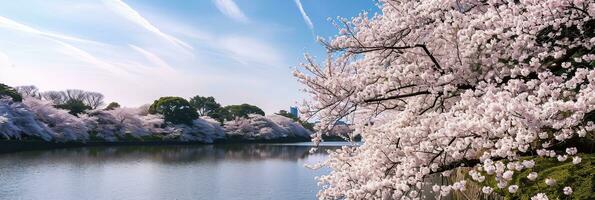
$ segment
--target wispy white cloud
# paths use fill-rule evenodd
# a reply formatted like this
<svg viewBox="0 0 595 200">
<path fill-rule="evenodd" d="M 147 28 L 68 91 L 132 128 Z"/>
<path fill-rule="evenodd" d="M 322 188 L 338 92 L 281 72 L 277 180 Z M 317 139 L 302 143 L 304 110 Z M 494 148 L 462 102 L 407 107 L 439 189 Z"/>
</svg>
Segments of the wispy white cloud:
<svg viewBox="0 0 595 200">
<path fill-rule="evenodd" d="M 222 33 L 199 28 L 195 26 L 188 26 L 188 24 L 183 24 L 176 21 L 167 20 L 161 22 L 170 30 L 180 35 L 193 40 L 197 44 L 196 49 L 198 56 L 206 56 L 203 60 L 208 62 L 220 59 L 226 62 L 231 61 L 240 63 L 244 66 L 252 66 L 273 67 L 286 66 L 287 64 L 283 54 L 285 53 L 278 46 L 278 44 L 264 38 L 246 35 Z M 238 66 L 236 63 L 234 66 Z"/>
<path fill-rule="evenodd" d="M 147 50 L 137 46 L 133 45 L 129 45 L 130 47 L 142 55 L 151 63 L 156 66 L 159 70 L 163 70 L 167 72 L 175 72 L 175 69 L 171 66 L 164 60 L 157 55 Z"/>
<path fill-rule="evenodd" d="M 32 27 L 23 24 L 2 16 L 0 16 L 0 28 L 12 29 L 13 30 L 20 31 L 32 34 L 36 34 L 42 36 L 57 39 L 72 41 L 88 43 L 101 44 L 101 43 L 76 37 L 57 33 L 54 33 L 46 31 L 42 31 Z"/>
<path fill-rule="evenodd" d="M 157 35 L 166 40 L 174 44 L 187 49 L 193 49 L 193 47 L 185 42 L 175 37 L 165 33 L 155 26 L 145 18 L 138 12 L 124 2 L 120 0 L 104 0 L 109 7 L 114 11 L 121 15 L 132 22 Z"/>
<path fill-rule="evenodd" d="M 243 64 L 248 65 L 255 63 L 261 65 L 267 66 L 271 66 L 275 67 L 283 64 L 283 59 L 279 51 L 265 42 L 251 38 L 247 37 L 235 36 L 230 36 L 228 37 L 223 37 L 218 40 L 217 43 L 225 55 Z"/>
<path fill-rule="evenodd" d="M 214 3 L 219 10 L 225 15 L 237 21 L 244 22 L 248 22 L 248 18 L 246 17 L 242 11 L 233 0 L 213 0 Z"/>
<path fill-rule="evenodd" d="M 300 0 L 295 0 L 295 2 L 305 22 L 309 28 L 309 29 L 314 30 L 314 26 L 310 18 L 305 11 L 302 4 Z"/>
<path fill-rule="evenodd" d="M 120 75 L 128 75 L 128 73 L 116 66 L 95 56 L 88 52 L 72 45 L 61 41 L 56 40 L 55 42 L 61 44 L 63 48 L 61 52 L 67 55 L 71 56 L 89 64 L 93 67 L 105 70 L 112 73 Z"/>
<path fill-rule="evenodd" d="M 4 17 L 0 16 L 0 27 L 5 28 L 12 30 L 40 36 L 61 45 L 61 52 L 69 56 L 90 64 L 94 67 L 109 71 L 109 72 L 114 73 L 123 74 L 124 72 L 120 69 L 94 56 L 86 51 L 72 45 L 65 41 L 74 41 L 79 42 L 96 44 L 105 45 L 105 44 L 98 42 L 79 38 L 58 33 L 53 33 L 45 31 L 40 30 Z"/>
</svg>

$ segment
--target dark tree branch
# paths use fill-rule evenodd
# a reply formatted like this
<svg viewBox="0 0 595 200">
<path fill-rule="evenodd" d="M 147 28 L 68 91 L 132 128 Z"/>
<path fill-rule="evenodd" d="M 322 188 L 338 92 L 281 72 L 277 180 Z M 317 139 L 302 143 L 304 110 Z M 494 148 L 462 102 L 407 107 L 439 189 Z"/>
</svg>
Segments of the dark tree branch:
<svg viewBox="0 0 595 200">
<path fill-rule="evenodd" d="M 385 97 L 379 98 L 375 98 L 364 100 L 365 103 L 368 103 L 382 101 L 396 99 L 404 98 L 409 97 L 421 95 L 432 94 L 428 91 L 419 91 L 421 92 L 417 92 L 400 95 L 396 95 Z"/>
</svg>

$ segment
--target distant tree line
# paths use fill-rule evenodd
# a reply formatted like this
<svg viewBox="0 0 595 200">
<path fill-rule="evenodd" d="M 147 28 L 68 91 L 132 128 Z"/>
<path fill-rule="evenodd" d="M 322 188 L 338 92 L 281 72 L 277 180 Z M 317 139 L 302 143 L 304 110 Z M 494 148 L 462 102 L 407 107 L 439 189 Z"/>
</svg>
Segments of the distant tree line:
<svg viewBox="0 0 595 200">
<path fill-rule="evenodd" d="M 22 96 L 27 96 L 46 100 L 51 102 L 58 108 L 68 110 L 70 114 L 77 115 L 82 113 L 88 110 L 97 109 L 104 105 L 104 95 L 100 93 L 96 92 L 87 91 L 76 89 L 70 89 L 62 91 L 52 91 L 40 92 L 36 86 L 29 85 L 31 86 L 20 86 L 13 88 Z"/>
<path fill-rule="evenodd" d="M 191 123 L 193 119 L 202 116 L 206 116 L 215 119 L 221 123 L 238 118 L 244 118 L 251 114 L 265 115 L 265 112 L 260 108 L 254 105 L 246 104 L 222 106 L 216 101 L 214 97 L 205 97 L 197 95 L 189 99 L 189 101 L 180 97 L 162 97 L 154 102 L 150 107 L 149 113 L 158 113 L 164 115 L 165 121 L 176 123 Z"/>
<path fill-rule="evenodd" d="M 149 107 L 149 113 L 163 115 L 165 121 L 175 124 L 191 124 L 193 120 L 202 116 L 206 116 L 215 119 L 221 123 L 238 118 L 244 118 L 251 114 L 255 114 L 264 116 L 265 112 L 260 108 L 256 106 L 248 104 L 232 105 L 223 106 L 216 101 L 214 97 L 205 97 L 197 95 L 187 100 L 181 97 L 162 97 L 154 101 Z M 62 91 L 48 91 L 42 92 L 35 86 L 20 86 L 13 88 L 0 83 L 0 96 L 9 96 L 15 101 L 22 101 L 23 96 L 31 97 L 52 102 L 56 108 L 64 109 L 69 111 L 69 113 L 76 116 L 89 110 L 99 109 L 105 105 L 104 99 L 104 95 L 100 93 L 75 89 L 69 89 Z M 120 103 L 112 102 L 102 109 L 108 110 L 112 110 L 120 107 Z"/>
</svg>

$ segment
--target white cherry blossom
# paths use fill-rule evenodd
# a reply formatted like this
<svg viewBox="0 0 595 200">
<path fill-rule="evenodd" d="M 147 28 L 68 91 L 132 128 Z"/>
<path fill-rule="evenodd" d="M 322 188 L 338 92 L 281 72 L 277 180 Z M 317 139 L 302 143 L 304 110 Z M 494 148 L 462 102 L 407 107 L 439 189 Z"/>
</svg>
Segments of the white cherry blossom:
<svg viewBox="0 0 595 200">
<path fill-rule="evenodd" d="M 516 193 L 519 187 L 517 186 L 519 185 L 512 185 L 508 187 L 508 191 L 511 193 Z"/>
<path fill-rule="evenodd" d="M 577 156 L 573 157 L 572 163 L 576 165 L 577 164 L 581 163 L 581 159 L 582 161 L 581 157 Z"/>
<path fill-rule="evenodd" d="M 531 161 L 520 161 L 521 157 L 533 155 L 564 160 L 582 150 L 568 145 L 567 141 L 593 135 L 595 125 L 589 116 L 595 115 L 595 69 L 589 66 L 595 59 L 592 23 L 595 15 L 595 2 L 584 0 L 565 1 L 553 0 L 487 1 L 471 0 L 414 1 L 408 0 L 380 0 L 378 14 L 363 13 L 351 19 L 338 18 L 335 23 L 341 30 L 337 36 L 321 41 L 328 51 L 328 57 L 321 63 L 306 54 L 304 65 L 293 73 L 303 85 L 308 97 L 300 108 L 305 117 L 319 120 L 313 142 L 321 142 L 324 135 L 335 126 L 337 120 L 348 120 L 364 141 L 361 146 L 342 149 L 331 154 L 325 165 L 333 172 L 319 178 L 320 184 L 326 186 L 318 193 L 320 199 L 367 199 L 382 198 L 384 193 L 399 198 L 412 191 L 422 191 L 415 185 L 427 182 L 431 175 L 437 175 L 464 166 L 473 168 L 472 181 L 482 182 L 488 175 L 505 188 L 510 174 L 523 168 L 533 168 L 536 163 Z M 532 173 L 527 177 L 534 181 L 538 175 Z M 543 193 L 536 198 L 547 198 Z"/>
<path fill-rule="evenodd" d="M 556 181 L 554 179 L 550 178 L 546 178 L 545 181 L 546 185 L 551 186 L 555 185 L 556 183 Z"/>
<path fill-rule="evenodd" d="M 546 194 L 542 193 L 539 193 L 534 196 L 530 198 L 532 199 L 530 200 L 549 200 L 549 199 Z"/>
<path fill-rule="evenodd" d="M 570 195 L 574 192 L 573 191 L 571 187 L 564 187 L 563 189 L 563 193 L 566 195 Z"/>
<path fill-rule="evenodd" d="M 532 181 L 534 181 L 538 176 L 539 175 L 535 172 L 530 172 L 532 173 L 528 174 L 527 178 Z"/>
</svg>

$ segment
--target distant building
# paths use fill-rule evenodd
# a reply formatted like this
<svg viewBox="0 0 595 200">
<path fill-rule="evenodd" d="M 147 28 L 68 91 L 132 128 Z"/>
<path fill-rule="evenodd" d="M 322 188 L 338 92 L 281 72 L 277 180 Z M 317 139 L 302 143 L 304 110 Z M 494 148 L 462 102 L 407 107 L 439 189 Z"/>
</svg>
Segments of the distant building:
<svg viewBox="0 0 595 200">
<path fill-rule="evenodd" d="M 295 117 L 299 117 L 299 112 L 297 107 L 293 106 L 291 107 L 290 108 L 290 114 Z"/>
</svg>

